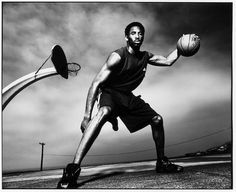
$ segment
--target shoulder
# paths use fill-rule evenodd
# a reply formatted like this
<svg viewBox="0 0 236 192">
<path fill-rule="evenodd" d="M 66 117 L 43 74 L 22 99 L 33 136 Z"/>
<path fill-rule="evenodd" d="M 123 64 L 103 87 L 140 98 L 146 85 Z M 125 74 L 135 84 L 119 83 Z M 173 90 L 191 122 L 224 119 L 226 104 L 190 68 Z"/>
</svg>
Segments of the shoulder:
<svg viewBox="0 0 236 192">
<path fill-rule="evenodd" d="M 140 57 L 146 61 L 147 62 L 149 62 L 149 60 L 153 55 L 153 54 L 147 51 L 141 51 L 140 53 Z"/>
<path fill-rule="evenodd" d="M 145 51 L 149 59 L 150 58 L 154 56 L 154 54 L 153 53 L 146 51 Z"/>
<path fill-rule="evenodd" d="M 122 47 L 114 51 L 116 53 L 119 55 L 120 55 L 121 59 L 124 55 L 126 50 L 127 50 L 126 47 Z"/>
<path fill-rule="evenodd" d="M 121 62 L 120 63 L 121 59 L 121 56 L 115 51 L 111 53 L 108 57 L 107 62 L 106 60 L 106 65 L 108 69 L 113 69 L 118 67 Z"/>
<path fill-rule="evenodd" d="M 141 50 L 140 55 L 143 55 L 141 56 L 145 58 L 148 59 L 152 56 L 150 52 L 146 51 L 142 51 Z"/>
</svg>

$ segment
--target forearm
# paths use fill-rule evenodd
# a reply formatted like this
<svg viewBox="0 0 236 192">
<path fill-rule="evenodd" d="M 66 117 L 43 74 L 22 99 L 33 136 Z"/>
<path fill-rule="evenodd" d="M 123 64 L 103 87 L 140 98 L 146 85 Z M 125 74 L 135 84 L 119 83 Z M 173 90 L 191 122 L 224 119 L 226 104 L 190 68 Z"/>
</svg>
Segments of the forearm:
<svg viewBox="0 0 236 192">
<path fill-rule="evenodd" d="M 166 64 L 170 66 L 174 64 L 179 57 L 180 56 L 177 49 L 176 49 L 170 53 L 167 57 L 166 60 Z"/>
<path fill-rule="evenodd" d="M 93 83 L 90 87 L 88 93 L 86 103 L 85 114 L 84 116 L 89 119 L 91 119 L 93 107 L 94 107 L 94 104 L 96 100 L 98 92 L 98 85 L 95 83 Z"/>
</svg>

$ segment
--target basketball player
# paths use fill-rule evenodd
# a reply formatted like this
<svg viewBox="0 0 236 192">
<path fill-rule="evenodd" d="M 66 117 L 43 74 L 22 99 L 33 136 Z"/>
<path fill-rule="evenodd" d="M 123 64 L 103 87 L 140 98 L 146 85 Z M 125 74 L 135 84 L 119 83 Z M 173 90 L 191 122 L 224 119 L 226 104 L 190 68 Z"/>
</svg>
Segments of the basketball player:
<svg viewBox="0 0 236 192">
<path fill-rule="evenodd" d="M 178 59 L 180 55 L 177 49 L 170 53 L 167 57 L 156 55 L 146 51 L 140 51 L 140 48 L 143 42 L 145 30 L 142 24 L 138 22 L 132 22 L 125 28 L 125 38 L 127 45 L 111 53 L 102 68 L 93 81 L 89 89 L 86 103 L 86 107 L 83 122 L 82 120 L 81 128 L 83 135 L 74 158 L 73 163 L 68 164 L 64 170 L 63 175 L 58 184 L 58 188 L 76 188 L 77 180 L 81 170 L 80 166 L 83 159 L 100 132 L 103 125 L 108 121 L 112 123 L 114 131 L 118 129 L 117 118 L 119 116 L 131 133 L 135 132 L 151 124 L 152 135 L 155 143 L 157 159 L 156 166 L 156 172 L 179 172 L 183 171 L 183 167 L 171 163 L 165 155 L 164 157 L 164 145 L 165 141 L 162 117 L 156 112 L 139 96 L 134 96 L 132 91 L 139 86 L 145 76 L 146 70 L 148 64 L 158 66 L 171 66 Z M 99 94 L 99 108 L 97 113 L 92 119 L 92 111 L 96 100 Z"/>
</svg>

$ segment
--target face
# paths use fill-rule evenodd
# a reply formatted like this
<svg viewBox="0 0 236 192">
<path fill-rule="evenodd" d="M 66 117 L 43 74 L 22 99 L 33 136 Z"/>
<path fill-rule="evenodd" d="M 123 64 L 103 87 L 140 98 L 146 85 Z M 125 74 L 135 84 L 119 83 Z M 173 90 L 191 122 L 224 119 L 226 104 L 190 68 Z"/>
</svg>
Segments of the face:
<svg viewBox="0 0 236 192">
<path fill-rule="evenodd" d="M 126 36 L 126 40 L 131 47 L 135 49 L 137 48 L 141 48 L 140 47 L 142 44 L 144 37 L 144 35 L 140 28 L 137 26 L 135 26 L 131 28 L 128 36 Z"/>
</svg>

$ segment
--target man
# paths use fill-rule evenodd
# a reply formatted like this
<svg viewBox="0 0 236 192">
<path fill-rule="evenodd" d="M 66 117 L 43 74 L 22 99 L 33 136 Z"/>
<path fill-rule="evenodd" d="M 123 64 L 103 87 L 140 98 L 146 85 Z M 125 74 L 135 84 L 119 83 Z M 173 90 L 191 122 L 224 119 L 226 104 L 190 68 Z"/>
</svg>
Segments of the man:
<svg viewBox="0 0 236 192">
<path fill-rule="evenodd" d="M 82 161 L 88 151 L 100 132 L 102 127 L 107 121 L 111 122 L 114 130 L 118 130 L 117 119 L 118 115 L 131 133 L 135 132 L 148 125 L 151 125 L 152 133 L 155 144 L 157 157 L 156 168 L 156 172 L 179 172 L 183 171 L 183 167 L 171 163 L 164 155 L 164 136 L 163 121 L 162 117 L 158 114 L 146 103 L 138 96 L 134 96 L 132 92 L 142 81 L 146 72 L 147 64 L 158 66 L 170 66 L 180 57 L 177 48 L 166 57 L 152 54 L 152 53 L 139 50 L 143 42 L 145 30 L 142 24 L 138 22 L 132 22 L 125 28 L 125 39 L 128 45 L 111 53 L 104 65 L 93 81 L 88 93 L 84 118 L 81 125 L 81 128 L 83 135 L 75 155 L 73 163 L 67 165 L 67 166 L 64 170 L 62 179 L 58 182 L 58 188 L 76 188 L 77 180 L 81 170 L 80 167 Z M 92 118 L 92 112 L 94 104 L 100 92 L 99 107 L 97 114 Z"/>
</svg>

